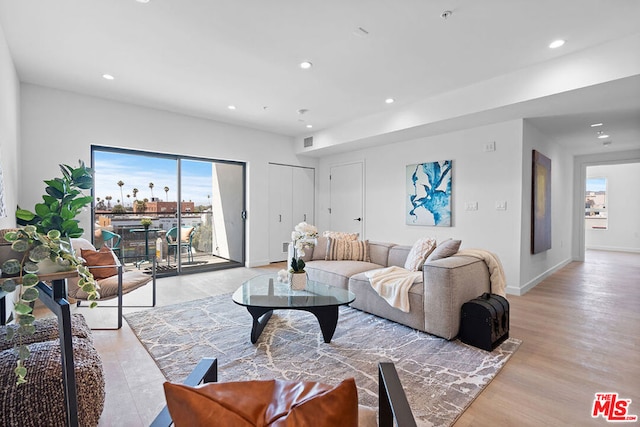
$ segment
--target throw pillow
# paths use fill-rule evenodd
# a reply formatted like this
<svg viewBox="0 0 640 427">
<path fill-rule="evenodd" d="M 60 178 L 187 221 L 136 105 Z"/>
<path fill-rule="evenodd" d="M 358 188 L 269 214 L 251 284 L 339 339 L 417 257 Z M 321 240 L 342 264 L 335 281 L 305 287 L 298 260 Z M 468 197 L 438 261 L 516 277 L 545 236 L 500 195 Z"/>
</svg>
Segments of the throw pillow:
<svg viewBox="0 0 640 427">
<path fill-rule="evenodd" d="M 180 236 L 181 242 L 189 242 L 189 239 L 194 227 L 182 227 L 180 232 Z"/>
<path fill-rule="evenodd" d="M 96 280 L 104 279 L 116 275 L 118 271 L 115 265 L 115 257 L 110 248 L 104 246 L 98 251 L 87 249 L 81 249 L 81 256 L 86 260 L 85 264 L 90 267 L 89 269 Z M 100 268 L 90 268 L 92 267 L 102 267 Z"/>
<path fill-rule="evenodd" d="M 411 271 L 417 271 L 421 270 L 426 258 L 433 252 L 436 247 L 436 239 L 429 237 L 418 239 L 414 244 L 406 259 L 404 268 Z"/>
<path fill-rule="evenodd" d="M 327 237 L 329 238 L 347 240 L 354 241 L 358 239 L 359 235 L 359 233 L 348 233 L 344 232 L 328 231 L 324 231 L 323 233 L 323 237 Z"/>
<path fill-rule="evenodd" d="M 425 262 L 428 262 L 449 257 L 457 253 L 461 244 L 461 240 L 447 240 L 440 243 L 435 249 L 427 258 Z"/>
<path fill-rule="evenodd" d="M 345 260 L 370 262 L 369 249 L 369 240 L 362 241 L 360 240 L 353 241 L 333 238 L 327 238 L 327 250 L 325 260 Z"/>
<path fill-rule="evenodd" d="M 357 390 L 354 378 L 349 378 L 335 387 L 315 382 L 300 382 L 279 380 L 218 383 L 209 383 L 195 387 L 164 382 L 164 388 L 168 409 L 176 427 L 213 425 L 245 427 L 260 425 L 268 426 L 275 425 L 285 427 L 308 425 L 324 427 L 343 426 L 356 426 L 358 421 L 358 405 Z"/>
</svg>

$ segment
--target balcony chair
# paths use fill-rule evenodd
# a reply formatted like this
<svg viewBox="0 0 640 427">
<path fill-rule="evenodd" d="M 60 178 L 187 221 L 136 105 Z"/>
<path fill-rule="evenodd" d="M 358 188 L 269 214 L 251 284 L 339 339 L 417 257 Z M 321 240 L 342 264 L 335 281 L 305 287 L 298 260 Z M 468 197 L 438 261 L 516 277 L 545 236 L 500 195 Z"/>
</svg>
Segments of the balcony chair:
<svg viewBox="0 0 640 427">
<path fill-rule="evenodd" d="M 192 417 L 194 408 L 198 410 L 208 403 L 215 404 L 220 397 L 221 407 L 233 400 L 234 392 L 237 395 L 249 393 L 256 383 L 230 383 L 230 387 L 225 389 L 223 382 L 213 392 L 193 393 L 189 388 L 217 382 L 217 358 L 203 358 L 183 383 L 186 387 L 165 382 L 165 392 L 168 397 L 171 392 L 174 408 L 188 414 L 188 419 L 176 421 L 176 426 L 191 425 L 198 416 Z M 361 406 L 358 407 L 358 426 L 403 427 L 415 427 L 416 423 L 396 370 L 394 363 L 378 363 L 379 392 L 378 396 L 379 404 L 376 423 L 375 409 Z M 244 410 L 264 420 L 266 413 L 273 415 L 273 410 L 283 414 L 282 421 L 287 415 L 284 395 L 294 396 L 301 388 L 285 389 L 276 402 L 259 402 L 261 410 L 251 411 Z M 349 395 L 331 395 L 331 400 L 325 399 L 318 408 L 310 408 L 310 415 L 326 414 L 327 404 L 348 401 Z M 168 406 L 165 406 L 152 423 L 151 427 L 169 427 L 173 422 Z M 299 397 L 296 403 L 291 402 L 293 407 L 304 405 L 316 396 L 322 397 L 322 391 L 311 397 Z M 210 420 L 217 415 L 209 412 L 208 425 L 216 426 Z M 343 412 L 344 406 L 335 409 L 334 416 Z M 318 387 L 324 387 L 319 383 L 306 383 L 314 385 L 312 391 Z M 254 402 L 265 396 L 249 396 Z M 312 425 L 323 425 L 320 419 L 315 419 Z M 245 396 L 239 396 L 243 403 L 248 401 Z M 233 397 L 224 403 L 224 395 Z M 234 409 L 227 407 L 222 410 L 224 413 Z M 180 390 L 176 393 L 176 389 L 188 390 L 186 394 Z M 206 405 L 202 412 L 208 413 Z M 302 386 L 301 381 L 293 386 Z M 346 412 L 351 412 L 354 408 L 349 408 Z M 338 389 L 340 385 L 326 394 Z M 354 396 L 353 405 L 357 404 Z M 309 391 L 309 387 L 305 387 L 305 391 Z M 206 399 L 213 395 L 214 399 Z M 187 405 L 182 404 L 186 401 Z"/>
<path fill-rule="evenodd" d="M 121 255 L 120 248 L 121 236 L 118 234 L 108 230 L 102 229 L 102 236 L 104 243 L 104 245 L 108 247 L 115 253 L 119 259 Z"/>
<path fill-rule="evenodd" d="M 139 270 L 126 271 L 116 255 L 108 247 L 104 246 L 98 252 L 88 240 L 81 238 L 76 238 L 72 240 L 72 245 L 76 253 L 85 259 L 100 288 L 99 291 L 100 297 L 97 308 L 113 308 L 115 307 L 101 305 L 101 301 L 104 301 L 117 298 L 117 327 L 91 328 L 95 329 L 120 329 L 122 325 L 122 307 L 154 307 L 156 303 L 156 261 L 154 256 L 152 262 L 151 275 Z M 123 296 L 149 283 L 152 283 L 152 300 L 150 305 L 123 305 Z M 68 297 L 77 301 L 77 306 L 80 307 L 82 301 L 87 301 L 88 294 L 78 287 L 78 278 L 67 279 Z"/>
<path fill-rule="evenodd" d="M 184 226 L 180 228 L 180 240 L 178 243 L 178 227 L 171 228 L 166 234 L 166 239 L 168 244 L 167 265 L 170 265 L 170 259 L 171 249 L 173 248 L 175 262 L 177 263 L 178 254 L 182 254 L 182 248 L 186 248 L 187 252 L 187 258 L 188 262 L 193 262 L 192 243 L 193 237 L 195 233 L 195 227 L 191 226 L 187 227 Z"/>
</svg>

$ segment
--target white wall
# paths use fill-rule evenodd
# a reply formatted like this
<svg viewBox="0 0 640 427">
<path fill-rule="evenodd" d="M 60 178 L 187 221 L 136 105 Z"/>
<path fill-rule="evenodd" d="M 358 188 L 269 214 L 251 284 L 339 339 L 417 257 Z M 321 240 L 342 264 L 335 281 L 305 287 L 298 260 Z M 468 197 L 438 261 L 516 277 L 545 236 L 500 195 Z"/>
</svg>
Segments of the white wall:
<svg viewBox="0 0 640 427">
<path fill-rule="evenodd" d="M 522 232 L 521 245 L 519 249 L 521 258 L 520 287 L 518 294 L 522 295 L 536 285 L 546 277 L 571 261 L 572 222 L 573 166 L 573 157 L 554 141 L 534 127 L 528 120 L 524 120 L 522 171 Z M 533 148 L 551 159 L 551 178 L 552 246 L 549 250 L 536 254 L 531 254 L 531 203 L 532 181 L 532 152 Z"/>
<path fill-rule="evenodd" d="M 299 159 L 294 152 L 291 138 L 255 130 L 138 106 L 27 84 L 21 86 L 22 114 L 22 139 L 20 147 L 23 159 L 20 178 L 23 190 L 20 194 L 19 203 L 26 208 L 31 208 L 40 201 L 44 188 L 43 180 L 58 176 L 60 163 L 76 164 L 79 158 L 90 164 L 90 144 L 151 151 L 247 162 L 247 265 L 254 266 L 268 263 L 268 225 L 266 213 L 268 209 L 268 162 L 275 162 L 314 167 L 317 163 L 315 159 Z M 87 232 L 90 228 L 90 218 L 88 213 L 80 222 Z"/>
<path fill-rule="evenodd" d="M 18 202 L 17 197 L 19 190 L 18 172 L 19 158 L 18 152 L 19 136 L 20 87 L 16 72 L 2 29 L 0 27 L 0 167 L 4 184 L 4 200 L 6 217 L 0 217 L 0 229 L 15 227 L 15 209 Z"/>
<path fill-rule="evenodd" d="M 3 186 L 2 190 L 3 194 L 5 217 L 0 216 L 0 229 L 16 227 L 15 215 L 15 210 L 20 189 L 18 178 L 18 169 L 19 161 L 18 146 L 20 138 L 19 130 L 20 88 L 16 72 L 2 29 L 0 27 L 0 169 L 2 173 Z M 12 297 L 7 297 L 4 301 L 7 317 L 13 312 Z"/>
<path fill-rule="evenodd" d="M 585 244 L 588 249 L 640 252 L 640 197 L 638 193 L 638 185 L 640 181 L 640 163 L 593 166 L 587 168 L 587 178 L 607 177 L 607 190 L 608 230 L 599 230 L 585 229 Z"/>
<path fill-rule="evenodd" d="M 317 224 L 320 230 L 326 230 L 329 223 L 329 170 L 332 165 L 359 160 L 365 162 L 365 238 L 375 241 L 384 241 L 409 245 L 422 236 L 433 236 L 440 240 L 451 237 L 461 239 L 463 248 L 485 248 L 498 254 L 504 265 L 509 287 L 518 287 L 520 275 L 520 254 L 522 178 L 522 119 L 481 127 L 354 151 L 321 159 L 317 179 L 319 183 L 319 192 Z M 407 195 L 405 179 L 406 165 L 437 160 L 453 160 L 453 198 L 452 227 L 406 226 L 404 208 Z M 464 211 L 465 202 L 478 202 L 478 211 Z M 483 152 L 485 143 L 495 141 L 496 152 Z M 494 208 L 497 201 L 507 201 L 507 210 L 499 211 Z"/>
</svg>

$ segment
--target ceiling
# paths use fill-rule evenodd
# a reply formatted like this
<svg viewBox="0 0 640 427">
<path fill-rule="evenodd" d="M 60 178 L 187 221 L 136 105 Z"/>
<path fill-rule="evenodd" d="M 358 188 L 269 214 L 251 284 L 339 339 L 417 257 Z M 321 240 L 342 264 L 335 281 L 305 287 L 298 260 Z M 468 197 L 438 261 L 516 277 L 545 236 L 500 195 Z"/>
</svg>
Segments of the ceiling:
<svg viewBox="0 0 640 427">
<path fill-rule="evenodd" d="M 0 0 L 0 23 L 21 81 L 246 126 L 297 138 L 360 118 L 407 106 L 428 98 L 639 33 L 640 3 L 636 0 L 480 0 L 325 0 L 321 1 L 287 0 L 151 0 L 144 4 L 136 0 Z M 593 108 L 584 109 L 585 97 L 568 92 L 563 100 L 549 98 L 549 106 L 530 111 L 533 124 L 579 154 L 602 149 L 588 123 L 604 122 L 615 148 L 640 148 L 640 81 L 633 78 L 592 89 Z M 577 109 L 565 108 L 561 115 L 537 114 L 538 110 L 552 113 L 554 104 L 572 101 Z M 553 50 L 546 46 L 557 38 L 568 40 L 563 47 Z M 298 65 L 304 60 L 313 62 L 313 68 L 303 71 Z M 102 79 L 103 73 L 115 76 L 113 80 Z M 446 20 L 440 15 L 447 10 L 452 12 Z M 385 103 L 386 98 L 395 98 L 394 104 Z"/>
</svg>

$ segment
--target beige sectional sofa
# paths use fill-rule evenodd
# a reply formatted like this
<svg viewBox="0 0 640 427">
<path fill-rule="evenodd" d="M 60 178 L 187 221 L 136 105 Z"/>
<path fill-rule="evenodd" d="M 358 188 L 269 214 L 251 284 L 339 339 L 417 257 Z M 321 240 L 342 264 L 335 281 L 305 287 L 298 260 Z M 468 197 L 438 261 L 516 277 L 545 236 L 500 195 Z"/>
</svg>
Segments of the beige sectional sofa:
<svg viewBox="0 0 640 427">
<path fill-rule="evenodd" d="M 389 243 L 369 242 L 369 250 L 370 262 L 358 261 L 342 261 L 325 260 L 327 238 L 320 237 L 315 247 L 305 253 L 306 270 L 310 279 L 341 288 L 348 289 L 356 295 L 356 299 L 350 306 L 449 340 L 457 337 L 460 325 L 460 311 L 463 303 L 489 291 L 489 271 L 485 262 L 480 259 L 466 256 L 454 256 L 430 262 L 424 264 L 421 279 L 416 281 L 409 290 L 410 312 L 404 312 L 390 305 L 375 292 L 365 274 L 367 271 L 392 266 L 403 266 L 412 247 Z"/>
</svg>

